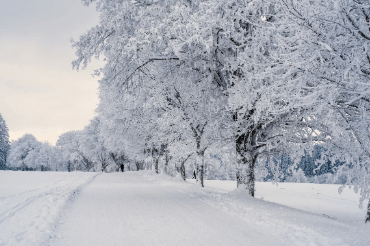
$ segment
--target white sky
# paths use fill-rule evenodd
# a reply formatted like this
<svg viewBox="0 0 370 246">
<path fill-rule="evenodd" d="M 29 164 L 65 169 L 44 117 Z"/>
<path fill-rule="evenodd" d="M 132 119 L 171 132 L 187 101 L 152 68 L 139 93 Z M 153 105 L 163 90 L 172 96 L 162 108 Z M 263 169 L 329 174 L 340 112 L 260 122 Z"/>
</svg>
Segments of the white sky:
<svg viewBox="0 0 370 246">
<path fill-rule="evenodd" d="M 98 24 L 98 14 L 93 6 L 87 7 L 83 6 L 80 0 L 0 0 L 0 111 L 9 128 L 11 140 L 17 139 L 26 133 L 32 133 L 39 141 L 48 141 L 54 144 L 61 133 L 72 130 L 81 130 L 94 115 L 94 111 L 98 103 L 97 87 L 98 88 L 97 78 L 91 78 L 92 71 L 102 65 L 102 62 L 96 62 L 80 72 L 72 71 L 71 62 L 75 57 L 70 42 L 71 37 L 77 39 L 82 34 L 92 27 Z"/>
</svg>

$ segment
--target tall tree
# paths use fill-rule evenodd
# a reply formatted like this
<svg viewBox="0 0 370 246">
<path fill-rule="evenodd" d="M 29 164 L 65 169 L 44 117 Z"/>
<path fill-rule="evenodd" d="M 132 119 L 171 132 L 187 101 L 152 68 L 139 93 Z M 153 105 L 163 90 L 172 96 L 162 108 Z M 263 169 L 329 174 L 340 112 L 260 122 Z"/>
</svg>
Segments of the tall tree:
<svg viewBox="0 0 370 246">
<path fill-rule="evenodd" d="M 326 111 L 321 108 L 327 103 L 323 98 L 325 94 L 323 83 L 312 84 L 305 79 L 308 73 L 306 68 L 310 66 L 310 61 L 315 58 L 315 54 L 299 41 L 300 37 L 310 34 L 306 29 L 297 29 L 294 23 L 285 13 L 281 1 L 258 1 L 246 2 L 245 1 L 206 1 L 203 5 L 205 15 L 200 16 L 198 22 L 207 25 L 212 32 L 212 42 L 214 62 L 220 64 L 216 66 L 222 72 L 218 72 L 226 83 L 229 108 L 235 120 L 234 131 L 237 159 L 237 179 L 238 187 L 244 187 L 248 190 L 250 195 L 254 196 L 255 165 L 258 159 L 270 158 L 285 153 L 296 156 L 302 154 L 302 145 L 311 145 L 318 141 L 323 141 L 327 135 L 327 130 L 324 124 L 320 120 Z M 210 22 L 211 16 L 207 17 L 207 13 L 215 17 Z M 221 88 L 223 83 L 218 83 Z M 280 177 L 277 172 L 276 178 Z"/>
<path fill-rule="evenodd" d="M 328 89 L 326 93 L 328 112 L 325 118 L 332 131 L 331 137 L 325 146 L 326 154 L 322 154 L 321 165 L 325 163 L 327 158 L 333 161 L 339 160 L 347 164 L 340 169 L 346 170 L 348 178 L 346 185 L 353 186 L 355 191 L 359 191 L 361 195 L 360 204 L 366 199 L 370 198 L 370 151 L 369 147 L 370 139 L 370 76 L 370 55 L 369 51 L 370 29 L 370 8 L 367 1 L 348 0 L 340 1 L 333 0 L 313 1 L 305 0 L 298 2 L 284 1 L 285 10 L 296 24 L 296 28 L 304 29 L 310 34 L 302 37 L 302 41 L 316 53 L 316 59 L 311 59 L 311 68 L 307 76 L 313 83 L 324 81 Z M 368 212 L 367 222 L 370 220 L 370 212 Z M 368 205 L 370 209 L 370 200 Z"/>
<path fill-rule="evenodd" d="M 10 147 L 9 136 L 9 131 L 6 123 L 1 114 L 0 115 L 0 170 L 2 170 L 6 168 L 6 165 L 8 153 Z"/>
</svg>

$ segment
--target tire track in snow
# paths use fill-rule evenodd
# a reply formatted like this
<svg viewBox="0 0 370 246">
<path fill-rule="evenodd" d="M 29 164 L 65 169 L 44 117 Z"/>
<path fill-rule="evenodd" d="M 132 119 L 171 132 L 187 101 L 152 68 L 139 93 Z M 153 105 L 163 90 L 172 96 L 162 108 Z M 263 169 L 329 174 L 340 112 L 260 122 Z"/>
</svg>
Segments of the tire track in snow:
<svg viewBox="0 0 370 246">
<path fill-rule="evenodd" d="M 76 180 L 74 180 L 73 184 L 69 184 L 67 187 L 62 183 L 61 186 L 55 187 L 52 188 L 46 191 L 36 195 L 29 198 L 24 201 L 17 204 L 6 211 L 2 213 L 0 213 L 0 224 L 4 223 L 7 219 L 9 219 L 15 215 L 23 209 L 32 203 L 37 200 L 45 197 L 46 196 L 55 194 L 66 188 L 69 186 L 73 187 L 73 186 Z M 36 191 L 41 190 L 43 189 L 36 189 Z M 61 183 L 59 182 L 61 181 L 57 182 L 55 183 Z"/>
<path fill-rule="evenodd" d="M 36 245 L 45 245 L 50 238 L 60 213 L 72 194 L 82 186 L 92 181 L 98 173 L 74 173 L 70 175 L 65 175 L 49 186 L 45 188 L 33 189 L 15 194 L 10 196 L 4 197 L 8 206 L 5 211 L 4 206 L 0 207 L 0 246 L 5 245 L 25 245 L 29 246 Z M 29 193 L 37 193 L 31 195 Z"/>
<path fill-rule="evenodd" d="M 2 213 L 0 213 L 0 224 L 4 223 L 5 221 L 13 216 L 24 208 L 29 205 L 36 200 L 53 193 L 53 191 L 59 188 L 64 185 L 63 182 L 65 180 L 59 180 L 51 184 L 52 188 L 48 188 L 45 192 L 44 190 L 46 189 L 42 188 L 36 189 L 20 192 L 16 194 L 9 196 L 1 198 L 6 201 L 9 200 L 8 205 L 12 199 L 19 197 L 22 195 L 29 195 L 27 194 L 34 192 L 35 192 L 39 193 L 33 196 L 32 196 L 21 202 L 17 203 Z M 4 203 L 3 201 L 2 207 L 4 207 Z"/>
<path fill-rule="evenodd" d="M 22 195 L 27 197 L 27 195 L 29 195 L 33 193 L 38 193 L 37 195 L 30 197 L 30 199 L 39 195 L 39 193 L 45 191 L 45 190 L 49 191 L 52 189 L 48 188 L 46 189 L 43 187 L 39 188 L 24 191 L 16 193 L 17 194 L 9 195 L 4 197 L 0 197 L 0 207 L 4 207 L 9 204 L 9 203 L 14 202 L 15 198 L 25 199 L 22 196 Z M 52 184 L 51 183 L 51 187 L 55 187 L 60 183 L 64 181 L 62 180 L 58 180 Z M 0 212 L 0 219 L 2 214 Z M 17 206 L 16 204 L 15 206 Z"/>
</svg>

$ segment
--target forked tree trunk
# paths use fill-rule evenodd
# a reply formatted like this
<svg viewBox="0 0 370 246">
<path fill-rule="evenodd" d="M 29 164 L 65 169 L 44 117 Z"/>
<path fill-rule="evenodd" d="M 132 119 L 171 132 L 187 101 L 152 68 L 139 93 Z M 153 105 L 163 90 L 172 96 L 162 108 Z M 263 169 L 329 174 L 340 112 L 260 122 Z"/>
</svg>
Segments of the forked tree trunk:
<svg viewBox="0 0 370 246">
<path fill-rule="evenodd" d="M 368 204 L 367 209 L 367 213 L 365 221 L 365 223 L 369 223 L 370 225 L 370 198 Z"/>
<path fill-rule="evenodd" d="M 186 171 L 185 164 L 188 159 L 193 155 L 191 154 L 189 154 L 186 158 L 181 161 L 181 164 L 179 168 L 176 168 L 177 172 L 179 172 L 183 180 L 186 181 Z"/>
<path fill-rule="evenodd" d="M 249 194 L 253 197 L 254 197 L 255 187 L 255 179 L 254 170 L 256 158 L 250 153 L 248 152 L 244 152 L 240 146 L 238 146 L 238 141 L 237 143 L 236 150 L 237 164 L 236 177 L 237 183 L 237 187 L 240 188 L 247 189 Z"/>
</svg>

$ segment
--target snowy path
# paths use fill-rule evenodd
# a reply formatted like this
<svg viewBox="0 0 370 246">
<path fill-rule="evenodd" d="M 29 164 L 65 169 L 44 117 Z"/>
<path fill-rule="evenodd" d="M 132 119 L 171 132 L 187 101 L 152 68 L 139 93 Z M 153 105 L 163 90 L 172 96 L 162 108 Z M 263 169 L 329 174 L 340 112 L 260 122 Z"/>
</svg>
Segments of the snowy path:
<svg viewBox="0 0 370 246">
<path fill-rule="evenodd" d="M 86 186 L 65 211 L 65 218 L 60 223 L 51 242 L 52 246 L 85 245 L 174 245 L 310 245 L 369 245 L 366 236 L 358 234 L 354 228 L 330 219 L 298 210 L 256 199 L 252 199 L 239 192 L 224 194 L 200 188 L 189 183 L 174 181 L 167 177 L 146 172 L 130 172 L 126 173 L 100 174 L 93 182 Z"/>
<path fill-rule="evenodd" d="M 273 239 L 251 228 L 246 230 L 243 221 L 235 217 L 225 214 L 213 207 L 206 204 L 200 200 L 189 197 L 168 186 L 164 186 L 146 179 L 134 172 L 100 175 L 96 180 L 83 190 L 81 196 L 73 207 L 66 221 L 61 227 L 61 240 L 55 241 L 55 245 L 136 245 L 246 245 L 256 245 L 256 241 L 261 245 L 274 245 Z"/>
<path fill-rule="evenodd" d="M 19 172 L 3 171 L 1 174 L 0 187 L 0 246 L 4 246 L 21 245 L 19 246 L 45 245 L 49 240 L 60 213 L 73 192 L 76 192 L 80 187 L 93 179 L 98 174 L 94 173 L 63 173 L 41 172 Z"/>
</svg>

